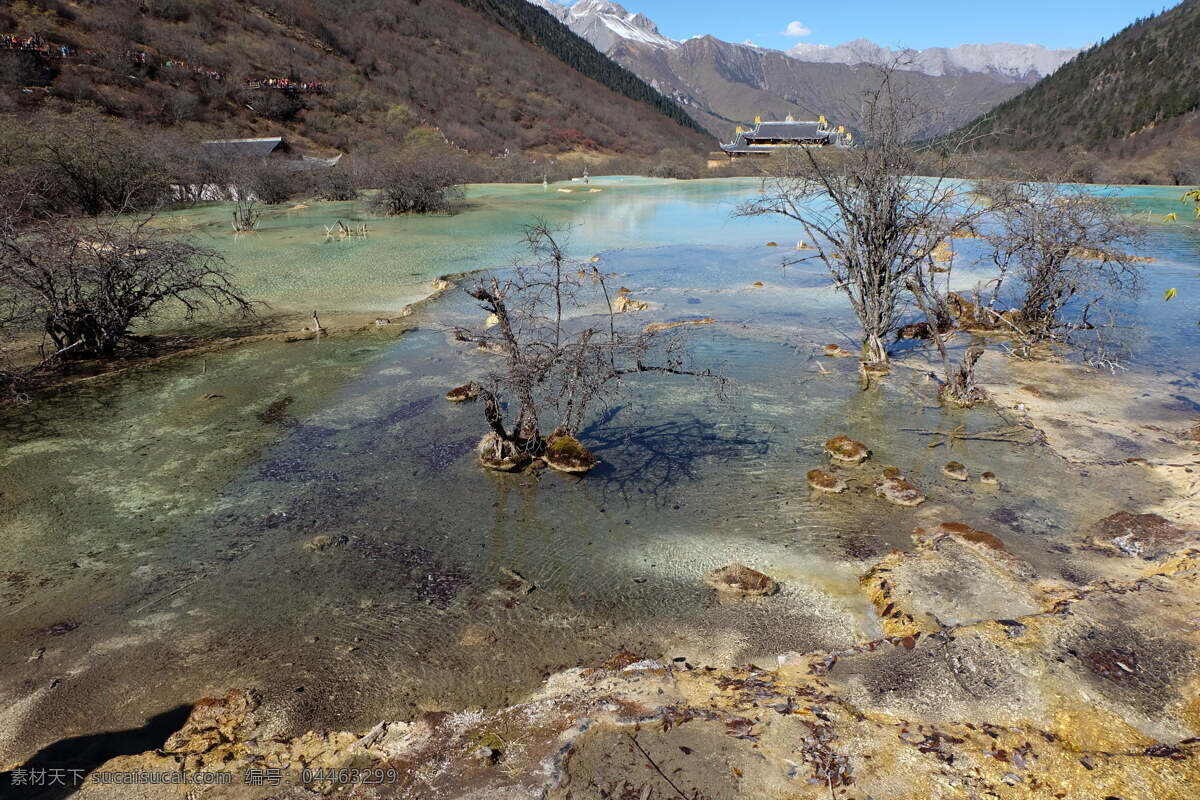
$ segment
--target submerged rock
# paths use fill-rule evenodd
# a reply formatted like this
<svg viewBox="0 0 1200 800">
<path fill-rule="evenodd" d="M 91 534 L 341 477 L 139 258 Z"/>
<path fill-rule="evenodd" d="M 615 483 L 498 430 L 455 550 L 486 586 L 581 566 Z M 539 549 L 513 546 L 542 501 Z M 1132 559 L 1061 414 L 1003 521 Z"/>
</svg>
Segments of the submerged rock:
<svg viewBox="0 0 1200 800">
<path fill-rule="evenodd" d="M 904 476 L 901 470 L 895 466 L 886 466 L 882 473 L 882 478 L 890 480 L 903 480 Z"/>
<path fill-rule="evenodd" d="M 644 328 L 642 332 L 650 333 L 678 327 L 694 325 L 708 325 L 716 322 L 717 319 L 710 317 L 695 319 L 670 322 L 659 322 L 651 323 Z"/>
<path fill-rule="evenodd" d="M 806 477 L 808 485 L 812 488 L 818 491 L 830 493 L 843 493 L 847 488 L 847 484 L 842 480 L 819 469 L 808 470 Z"/>
<path fill-rule="evenodd" d="M 987 485 L 999 486 L 1000 482 L 997 475 L 993 472 L 987 471 L 980 475 L 980 482 Z"/>
<path fill-rule="evenodd" d="M 970 478 L 967 468 L 959 462 L 955 461 L 951 461 L 942 467 L 942 472 L 949 477 L 955 480 L 962 481 L 966 481 Z"/>
<path fill-rule="evenodd" d="M 927 497 L 916 485 L 902 478 L 888 478 L 884 477 L 875 485 L 876 495 L 894 504 L 911 507 L 919 505 L 926 501 Z"/>
<path fill-rule="evenodd" d="M 1135 514 L 1127 512 L 1119 512 L 1099 521 L 1094 538 L 1095 543 L 1104 547 L 1115 548 L 1130 556 L 1151 560 L 1177 552 L 1188 547 L 1200 547 L 1200 530 L 1180 526 L 1157 514 Z"/>
<path fill-rule="evenodd" d="M 842 358 L 851 358 L 856 357 L 854 353 L 847 350 L 835 343 L 831 343 L 824 346 L 823 355 L 827 357 Z"/>
<path fill-rule="evenodd" d="M 927 322 L 918 322 L 901 327 L 897 332 L 896 337 L 897 341 L 906 339 L 919 340 L 926 340 L 932 338 L 932 332 L 931 328 Z"/>
<path fill-rule="evenodd" d="M 1007 553 L 1007 548 L 999 538 L 989 533 L 975 529 L 963 523 L 955 522 L 943 522 L 929 531 L 930 536 L 946 535 L 965 544 L 976 545 L 996 552 Z M 919 529 L 914 537 L 919 537 L 923 530 Z"/>
<path fill-rule="evenodd" d="M 545 450 L 542 457 L 547 464 L 558 471 L 574 474 L 586 473 L 598 463 L 598 459 L 574 437 L 562 431 L 556 431 L 547 438 Z"/>
<path fill-rule="evenodd" d="M 490 432 L 479 442 L 478 449 L 481 464 L 490 469 L 509 472 L 521 470 L 534 460 L 529 454 L 519 450 L 511 443 L 500 438 L 495 432 Z"/>
<path fill-rule="evenodd" d="M 767 575 L 738 563 L 704 572 L 703 581 L 720 592 L 744 597 L 769 595 L 778 591 L 778 584 Z"/>
<path fill-rule="evenodd" d="M 836 461 L 852 464 L 860 463 L 869 457 L 870 452 L 866 446 L 842 434 L 824 442 L 824 448 L 828 455 Z"/>
<path fill-rule="evenodd" d="M 451 402 L 458 403 L 474 401 L 478 398 L 479 394 L 478 389 L 474 383 L 468 383 L 453 389 L 446 393 L 445 399 Z"/>
<path fill-rule="evenodd" d="M 616 299 L 613 304 L 614 311 L 618 313 L 637 311 L 643 311 L 649 309 L 649 303 L 633 299 L 625 294 L 620 294 Z"/>
</svg>

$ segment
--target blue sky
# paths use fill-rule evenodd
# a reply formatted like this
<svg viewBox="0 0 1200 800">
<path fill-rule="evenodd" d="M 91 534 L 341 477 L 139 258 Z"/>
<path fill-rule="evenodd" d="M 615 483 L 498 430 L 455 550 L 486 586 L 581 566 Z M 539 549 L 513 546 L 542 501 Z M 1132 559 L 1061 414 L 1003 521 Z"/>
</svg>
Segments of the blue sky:
<svg viewBox="0 0 1200 800">
<path fill-rule="evenodd" d="M 886 46 L 922 48 L 970 43 L 1035 43 L 1053 47 L 1081 47 L 1112 35 L 1136 19 L 1158 12 L 1170 4 L 1138 0 L 999 0 L 985 4 L 974 0 L 918 0 L 910 2 L 875 0 L 844 0 L 840 2 L 806 3 L 772 0 L 617 0 L 631 12 L 640 12 L 657 22 L 663 34 L 678 39 L 706 33 L 734 43 L 748 40 L 765 47 L 785 49 L 800 41 L 832 45 L 862 37 Z M 801 24 L 792 31 L 811 30 L 804 36 L 788 36 L 783 33 L 793 21 Z"/>
</svg>

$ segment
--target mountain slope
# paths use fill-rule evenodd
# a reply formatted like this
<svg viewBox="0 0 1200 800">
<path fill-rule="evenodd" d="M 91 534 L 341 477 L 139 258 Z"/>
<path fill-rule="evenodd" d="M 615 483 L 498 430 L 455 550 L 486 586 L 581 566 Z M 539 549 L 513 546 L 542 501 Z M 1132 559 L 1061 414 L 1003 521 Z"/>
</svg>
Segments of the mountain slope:
<svg viewBox="0 0 1200 800">
<path fill-rule="evenodd" d="M 1196 45 L 1200 40 L 1200 0 L 1188 0 L 1158 15 L 1134 23 L 1109 40 L 1085 52 L 1014 99 L 1000 105 L 974 124 L 983 131 L 998 134 L 992 146 L 1001 149 L 1060 149 L 1072 145 L 1127 155 L 1156 146 L 1180 128 L 1195 128 L 1200 99 L 1200 61 L 1196 57 Z"/>
<path fill-rule="evenodd" d="M 736 124 L 744 124 L 757 117 L 782 119 L 790 114 L 797 118 L 813 119 L 823 114 L 836 124 L 858 127 L 862 90 L 875 78 L 874 66 L 810 63 L 794 59 L 779 51 L 733 44 L 708 36 L 686 40 L 671 51 L 634 42 L 622 42 L 609 54 L 681 105 L 719 138 L 731 139 Z M 939 116 L 931 117 L 924 135 L 934 135 L 951 130 L 1022 90 L 1021 84 L 999 80 L 980 74 L 966 74 L 953 77 L 935 77 L 916 72 L 902 72 L 897 79 L 900 84 L 926 96 L 939 111 Z"/>
<path fill-rule="evenodd" d="M 166 127 L 203 124 L 237 135 L 287 134 L 313 144 L 345 151 L 392 143 L 417 126 L 437 127 L 448 140 L 473 152 L 518 148 L 545 153 L 594 148 L 612 152 L 650 153 L 669 146 L 705 151 L 713 144 L 681 110 L 539 9 L 521 0 L 409 0 L 380 4 L 366 0 L 160 0 L 139 3 L 105 0 L 76 4 L 46 0 L 50 15 L 32 16 L 33 3 L 0 7 L 0 33 L 24 32 L 36 25 L 52 56 L 0 49 L 0 111 L 67 107 L 83 99 L 116 115 Z M 266 89 L 287 80 L 288 90 Z"/>
</svg>

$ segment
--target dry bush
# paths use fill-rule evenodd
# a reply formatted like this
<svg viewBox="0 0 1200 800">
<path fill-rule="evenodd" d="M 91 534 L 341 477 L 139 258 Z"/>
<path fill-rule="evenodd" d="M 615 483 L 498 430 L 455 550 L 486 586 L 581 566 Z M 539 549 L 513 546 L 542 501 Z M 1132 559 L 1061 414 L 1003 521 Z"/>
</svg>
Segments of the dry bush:
<svg viewBox="0 0 1200 800">
<path fill-rule="evenodd" d="M 64 220 L 42 223 L 24 231 L 9 225 L 0 230 L 0 294 L 11 302 L 10 324 L 33 319 L 58 355 L 69 358 L 105 357 L 113 355 L 119 346 L 131 340 L 133 326 L 151 319 L 172 307 L 189 319 L 204 308 L 250 315 L 252 306 L 231 283 L 220 256 L 213 251 L 171 237 L 153 227 L 147 218 L 135 221 L 83 222 Z"/>
</svg>

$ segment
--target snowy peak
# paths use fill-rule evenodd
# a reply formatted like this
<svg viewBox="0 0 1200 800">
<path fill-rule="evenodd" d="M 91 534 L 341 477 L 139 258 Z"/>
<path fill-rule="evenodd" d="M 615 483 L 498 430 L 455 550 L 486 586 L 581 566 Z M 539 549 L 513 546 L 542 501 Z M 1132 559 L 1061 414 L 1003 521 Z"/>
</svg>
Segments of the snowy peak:
<svg viewBox="0 0 1200 800">
<path fill-rule="evenodd" d="M 1019 81 L 1034 81 L 1052 73 L 1078 53 L 1077 49 L 1062 49 L 1052 50 L 1040 45 L 1022 45 L 1002 43 L 988 45 L 968 44 L 950 48 L 932 48 L 921 50 L 884 48 L 866 39 L 859 39 L 833 47 L 802 43 L 785 52 L 798 60 L 809 62 L 856 64 L 896 64 L 899 68 L 936 76 L 951 76 L 966 73 L 992 74 Z"/>
<path fill-rule="evenodd" d="M 606 0 L 580 0 L 569 7 L 550 0 L 528 0 L 549 13 L 602 52 L 607 53 L 623 41 L 638 42 L 670 50 L 678 47 L 678 42 L 662 35 L 654 22 L 641 13 L 630 13 L 622 5 Z"/>
</svg>

